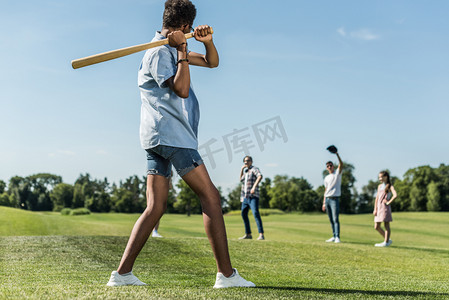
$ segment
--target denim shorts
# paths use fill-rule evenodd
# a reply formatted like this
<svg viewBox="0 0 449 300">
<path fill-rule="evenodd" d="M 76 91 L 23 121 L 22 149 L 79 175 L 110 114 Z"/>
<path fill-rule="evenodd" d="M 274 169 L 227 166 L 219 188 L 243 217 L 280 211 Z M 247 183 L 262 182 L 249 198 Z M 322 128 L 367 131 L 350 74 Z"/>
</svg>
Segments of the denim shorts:
<svg viewBox="0 0 449 300">
<path fill-rule="evenodd" d="M 159 145 L 153 148 L 146 149 L 147 155 L 147 175 L 161 175 L 167 178 L 171 176 L 171 168 L 172 164 L 181 178 L 182 177 L 203 163 L 203 161 L 197 150 L 192 149 L 175 147 L 162 145 Z"/>
</svg>

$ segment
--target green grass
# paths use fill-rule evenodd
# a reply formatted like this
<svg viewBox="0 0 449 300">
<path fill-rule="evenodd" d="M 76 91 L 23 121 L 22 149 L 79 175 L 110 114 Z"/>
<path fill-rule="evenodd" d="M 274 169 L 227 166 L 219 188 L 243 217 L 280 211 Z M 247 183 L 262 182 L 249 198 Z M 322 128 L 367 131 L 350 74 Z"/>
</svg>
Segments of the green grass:
<svg viewBox="0 0 449 300">
<path fill-rule="evenodd" d="M 0 207 L 0 299 L 21 299 L 25 298 L 48 299 L 72 298 L 83 299 L 135 299 L 162 298 L 207 299 L 211 298 L 228 299 L 278 299 L 301 298 L 324 299 L 382 298 L 433 299 L 449 298 L 449 213 L 394 213 L 392 227 L 394 244 L 388 248 L 374 248 L 373 244 L 381 241 L 380 235 L 373 230 L 371 215 L 341 215 L 342 244 L 328 244 L 323 241 L 330 236 L 331 229 L 325 214 L 297 214 L 271 215 L 263 217 L 267 240 L 263 241 L 236 239 L 244 233 L 240 216 L 225 216 L 232 263 L 244 277 L 255 282 L 258 287 L 254 289 L 235 289 L 215 290 L 211 288 L 214 282 L 216 269 L 211 250 L 204 233 L 201 216 L 165 215 L 161 222 L 160 232 L 166 238 L 149 240 L 137 260 L 134 270 L 141 280 L 148 283 L 148 287 L 132 287 L 110 288 L 105 286 L 111 271 L 116 269 L 132 226 L 138 215 L 132 214 L 94 214 L 82 216 L 62 216 L 56 213 L 38 213 Z M 255 221 L 251 219 L 252 225 L 255 230 Z"/>
</svg>

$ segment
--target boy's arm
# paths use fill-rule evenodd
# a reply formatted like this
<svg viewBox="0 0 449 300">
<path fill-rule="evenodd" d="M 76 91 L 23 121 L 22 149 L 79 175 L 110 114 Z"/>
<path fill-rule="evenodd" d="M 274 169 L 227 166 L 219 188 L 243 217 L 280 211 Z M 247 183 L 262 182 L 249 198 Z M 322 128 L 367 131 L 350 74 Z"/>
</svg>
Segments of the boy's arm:
<svg viewBox="0 0 449 300">
<path fill-rule="evenodd" d="M 182 98 L 188 98 L 189 94 L 190 86 L 190 75 L 189 64 L 187 58 L 187 47 L 185 35 L 180 31 L 175 31 L 168 34 L 167 37 L 169 41 L 169 45 L 177 49 L 177 70 L 175 75 L 170 78 L 166 80 L 166 84 L 168 85 L 170 89 L 174 91 L 176 95 Z"/>
<path fill-rule="evenodd" d="M 194 35 L 195 39 L 203 43 L 205 47 L 206 51 L 205 55 L 193 52 L 189 52 L 188 56 L 189 64 L 193 65 L 198 66 L 213 68 L 217 67 L 219 63 L 219 58 L 218 53 L 212 39 L 211 28 L 207 25 L 203 25 L 195 28 Z"/>
</svg>

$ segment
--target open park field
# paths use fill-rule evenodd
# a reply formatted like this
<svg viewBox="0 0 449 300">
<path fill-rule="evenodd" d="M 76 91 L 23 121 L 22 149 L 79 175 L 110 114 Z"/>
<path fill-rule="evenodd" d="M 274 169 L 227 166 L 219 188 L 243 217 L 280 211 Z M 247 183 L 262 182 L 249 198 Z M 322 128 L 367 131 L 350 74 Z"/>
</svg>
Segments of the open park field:
<svg viewBox="0 0 449 300">
<path fill-rule="evenodd" d="M 216 269 L 211 250 L 203 228 L 201 216 L 164 215 L 159 232 L 165 237 L 161 239 L 150 238 L 136 262 L 134 273 L 149 286 L 112 288 L 106 286 L 111 271 L 116 269 L 132 226 L 139 215 L 133 214 L 95 214 L 80 216 L 63 216 L 58 213 L 24 211 L 0 206 L 0 299 L 21 299 L 25 298 L 46 299 L 74 298 L 79 299 L 178 299 L 283 299 L 296 298 L 319 299 L 344 299 L 365 298 L 438 299 L 449 298 L 449 213 L 394 213 L 392 227 L 393 246 L 386 248 L 374 248 L 374 243 L 381 242 L 381 237 L 373 228 L 373 217 L 369 215 L 341 215 L 342 243 L 338 244 L 323 242 L 332 234 L 326 214 L 288 214 L 263 216 L 266 240 L 237 240 L 243 233 L 243 224 L 239 215 L 225 216 L 232 262 L 245 278 L 256 283 L 256 289 L 235 289 L 213 290 Z M 251 218 L 253 231 L 257 227 Z"/>
</svg>

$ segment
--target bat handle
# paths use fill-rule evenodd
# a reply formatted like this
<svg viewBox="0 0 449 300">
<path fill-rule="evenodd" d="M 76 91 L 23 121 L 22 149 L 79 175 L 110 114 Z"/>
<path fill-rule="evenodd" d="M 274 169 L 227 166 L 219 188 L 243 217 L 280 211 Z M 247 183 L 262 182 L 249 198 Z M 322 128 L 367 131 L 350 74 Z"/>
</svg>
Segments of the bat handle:
<svg viewBox="0 0 449 300">
<path fill-rule="evenodd" d="M 186 39 L 188 39 L 194 37 L 194 32 L 189 33 L 185 34 Z M 214 28 L 210 27 L 210 33 L 213 34 L 213 29 Z"/>
</svg>

